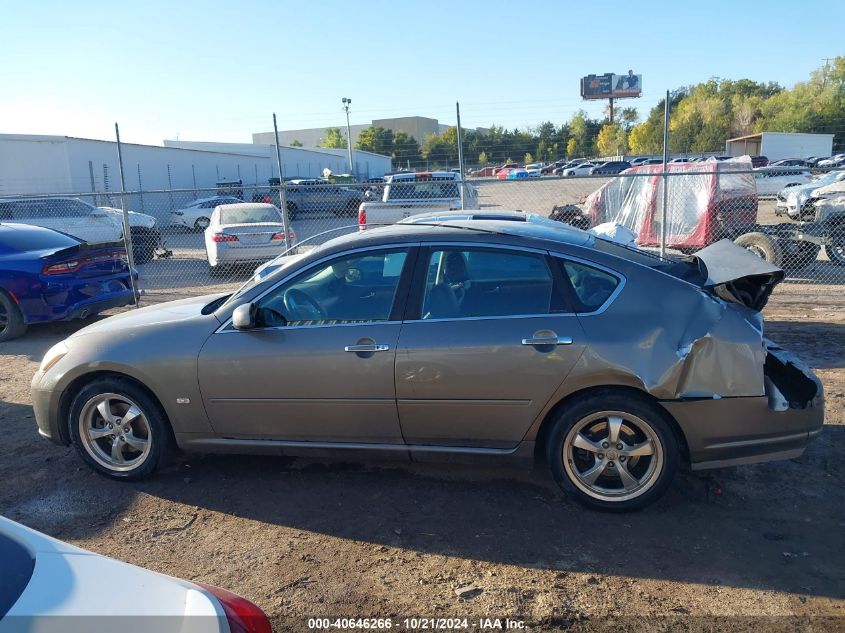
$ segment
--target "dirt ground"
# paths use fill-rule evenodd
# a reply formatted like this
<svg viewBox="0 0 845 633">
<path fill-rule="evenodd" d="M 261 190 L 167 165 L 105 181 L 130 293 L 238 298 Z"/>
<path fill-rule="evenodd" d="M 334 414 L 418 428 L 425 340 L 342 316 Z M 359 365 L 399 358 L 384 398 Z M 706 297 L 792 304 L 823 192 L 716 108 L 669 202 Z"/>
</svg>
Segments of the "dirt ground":
<svg viewBox="0 0 845 633">
<path fill-rule="evenodd" d="M 89 471 L 71 449 L 55 446 L 37 437 L 29 396 L 29 382 L 45 350 L 81 325 L 65 324 L 33 328 L 26 337 L 0 346 L 0 514 L 77 545 L 156 571 L 222 586 L 250 598 L 273 618 L 276 630 L 307 630 L 308 616 L 375 616 L 395 618 L 393 628 L 402 630 L 404 617 L 467 617 L 469 629 L 480 630 L 478 618 L 513 618 L 534 630 L 746 630 L 845 630 L 845 459 L 845 297 L 834 288 L 783 284 L 766 310 L 768 336 L 797 352 L 817 370 L 827 391 L 827 422 L 822 436 L 797 460 L 679 476 L 667 495 L 654 506 L 637 514 L 611 515 L 584 510 L 558 491 L 545 472 L 444 465 L 328 463 L 255 457 L 185 456 L 151 480 L 140 483 L 114 483 Z"/>
</svg>

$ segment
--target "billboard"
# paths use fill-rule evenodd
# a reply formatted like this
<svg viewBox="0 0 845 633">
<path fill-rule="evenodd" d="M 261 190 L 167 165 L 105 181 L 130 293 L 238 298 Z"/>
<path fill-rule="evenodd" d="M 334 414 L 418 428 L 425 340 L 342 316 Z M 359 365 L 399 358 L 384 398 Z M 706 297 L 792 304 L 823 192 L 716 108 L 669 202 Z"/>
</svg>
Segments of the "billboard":
<svg viewBox="0 0 845 633">
<path fill-rule="evenodd" d="M 626 75 L 618 75 L 611 73 L 606 73 L 602 75 L 589 75 L 581 79 L 581 96 L 585 99 L 601 99 L 618 98 L 639 97 L 641 93 L 642 75 L 635 75 L 630 69 Z"/>
</svg>

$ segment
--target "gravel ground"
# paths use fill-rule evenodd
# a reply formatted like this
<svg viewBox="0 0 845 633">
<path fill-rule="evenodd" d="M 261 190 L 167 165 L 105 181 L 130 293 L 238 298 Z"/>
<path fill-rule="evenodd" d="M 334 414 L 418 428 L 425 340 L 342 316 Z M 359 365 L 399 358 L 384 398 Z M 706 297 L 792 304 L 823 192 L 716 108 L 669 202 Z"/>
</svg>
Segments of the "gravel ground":
<svg viewBox="0 0 845 633">
<path fill-rule="evenodd" d="M 140 483 L 114 483 L 89 471 L 70 448 L 57 447 L 37 437 L 29 396 L 29 382 L 44 351 L 81 324 L 59 324 L 31 329 L 26 337 L 0 346 L 0 514 L 85 548 L 163 573 L 223 586 L 253 600 L 274 619 L 276 630 L 305 630 L 308 616 L 391 616 L 400 620 L 410 616 L 467 617 L 474 631 L 482 617 L 517 618 L 534 630 L 664 630 L 671 626 L 684 630 L 842 630 L 845 626 L 845 513 L 845 472 L 841 447 L 845 434 L 845 303 L 838 288 L 784 283 L 766 310 L 768 334 L 816 367 L 828 394 L 826 430 L 801 459 L 695 474 L 683 473 L 661 502 L 640 513 L 617 516 L 586 511 L 559 493 L 545 472 L 444 465 L 330 463 L 262 457 L 184 456 L 153 479 Z"/>
</svg>

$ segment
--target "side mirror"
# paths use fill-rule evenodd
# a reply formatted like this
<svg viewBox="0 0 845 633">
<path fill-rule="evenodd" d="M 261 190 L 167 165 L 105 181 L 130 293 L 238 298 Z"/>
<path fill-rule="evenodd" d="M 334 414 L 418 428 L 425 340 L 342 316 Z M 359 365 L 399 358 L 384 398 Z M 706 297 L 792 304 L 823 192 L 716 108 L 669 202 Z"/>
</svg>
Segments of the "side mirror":
<svg viewBox="0 0 845 633">
<path fill-rule="evenodd" d="M 233 312 L 232 319 L 233 328 L 234 327 L 239 330 L 246 330 L 253 329 L 255 325 L 257 309 L 257 305 L 250 303 L 238 306 Z"/>
<path fill-rule="evenodd" d="M 372 191 L 371 190 L 367 190 L 364 194 L 364 198 L 368 200 L 372 200 L 374 197 L 374 195 Z"/>
</svg>

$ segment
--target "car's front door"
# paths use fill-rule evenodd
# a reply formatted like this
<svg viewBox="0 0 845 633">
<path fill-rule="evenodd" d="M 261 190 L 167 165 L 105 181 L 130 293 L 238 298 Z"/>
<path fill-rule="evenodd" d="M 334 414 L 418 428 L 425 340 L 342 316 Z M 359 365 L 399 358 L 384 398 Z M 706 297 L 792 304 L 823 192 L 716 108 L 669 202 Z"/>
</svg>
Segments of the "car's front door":
<svg viewBox="0 0 845 633">
<path fill-rule="evenodd" d="M 205 406 L 215 432 L 228 437 L 323 442 L 402 443 L 395 400 L 394 359 L 410 277 L 411 248 L 390 248 L 349 252 L 315 264 L 256 300 L 258 326 L 250 330 L 235 330 L 230 324 L 210 337 L 198 357 L 198 375 Z"/>
<path fill-rule="evenodd" d="M 404 438 L 408 444 L 470 447 L 511 448 L 518 444 L 577 361 L 585 347 L 585 337 L 577 316 L 567 307 L 562 288 L 562 276 L 546 253 L 497 247 L 432 246 L 420 251 L 414 284 L 396 358 L 397 403 Z"/>
</svg>

